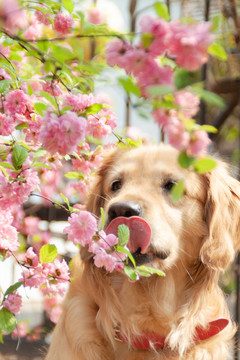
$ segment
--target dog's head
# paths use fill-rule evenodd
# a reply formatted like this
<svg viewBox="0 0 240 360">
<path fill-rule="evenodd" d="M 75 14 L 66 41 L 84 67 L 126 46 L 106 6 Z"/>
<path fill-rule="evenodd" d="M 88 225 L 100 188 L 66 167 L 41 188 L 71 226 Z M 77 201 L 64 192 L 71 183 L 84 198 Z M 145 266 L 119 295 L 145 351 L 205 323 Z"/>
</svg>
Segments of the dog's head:
<svg viewBox="0 0 240 360">
<path fill-rule="evenodd" d="M 133 149 L 117 149 L 109 152 L 106 156 L 102 166 L 98 173 L 95 185 L 88 201 L 88 210 L 99 216 L 101 206 L 107 215 L 107 225 L 118 217 L 130 217 L 135 216 L 143 218 L 152 229 L 151 241 L 142 255 L 139 248 L 134 254 L 137 264 L 147 264 L 165 270 L 172 267 L 178 260 L 187 268 L 199 260 L 209 268 L 214 269 L 224 269 L 234 257 L 235 250 L 240 247 L 239 233 L 240 227 L 240 186 L 237 180 L 230 177 L 224 164 L 220 162 L 214 171 L 201 175 L 180 167 L 178 163 L 178 151 L 165 145 L 158 146 L 145 146 Z M 177 203 L 171 199 L 171 188 L 180 180 L 184 180 L 185 188 L 185 193 Z M 82 250 L 83 261 L 86 256 L 86 251 Z"/>
</svg>

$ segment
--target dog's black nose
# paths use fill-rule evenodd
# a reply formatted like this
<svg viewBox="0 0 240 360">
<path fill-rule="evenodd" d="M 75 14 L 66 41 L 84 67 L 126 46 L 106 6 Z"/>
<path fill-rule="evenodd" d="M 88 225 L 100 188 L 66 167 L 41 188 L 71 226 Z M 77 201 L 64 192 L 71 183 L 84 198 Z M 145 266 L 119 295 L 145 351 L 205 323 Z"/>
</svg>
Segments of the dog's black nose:
<svg viewBox="0 0 240 360">
<path fill-rule="evenodd" d="M 108 219 L 110 223 L 113 219 L 114 219 L 121 216 L 123 217 L 140 216 L 142 212 L 141 206 L 134 202 L 131 201 L 127 202 L 119 202 L 111 205 L 108 212 Z"/>
</svg>

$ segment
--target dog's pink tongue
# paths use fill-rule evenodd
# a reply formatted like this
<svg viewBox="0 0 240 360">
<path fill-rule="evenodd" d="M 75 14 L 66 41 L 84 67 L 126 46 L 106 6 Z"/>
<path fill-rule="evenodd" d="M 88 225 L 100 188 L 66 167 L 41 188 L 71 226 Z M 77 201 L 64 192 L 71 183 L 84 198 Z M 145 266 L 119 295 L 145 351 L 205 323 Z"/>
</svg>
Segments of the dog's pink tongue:
<svg viewBox="0 0 240 360">
<path fill-rule="evenodd" d="M 118 217 L 111 221 L 111 222 L 107 228 L 106 231 L 107 234 L 111 234 L 118 235 L 118 226 L 124 224 L 129 227 L 130 233 L 130 237 L 127 245 L 131 253 L 136 252 L 140 247 L 141 253 L 145 252 L 150 242 L 151 236 L 151 228 L 145 220 L 137 216 L 133 216 L 128 218 L 124 217 Z"/>
</svg>

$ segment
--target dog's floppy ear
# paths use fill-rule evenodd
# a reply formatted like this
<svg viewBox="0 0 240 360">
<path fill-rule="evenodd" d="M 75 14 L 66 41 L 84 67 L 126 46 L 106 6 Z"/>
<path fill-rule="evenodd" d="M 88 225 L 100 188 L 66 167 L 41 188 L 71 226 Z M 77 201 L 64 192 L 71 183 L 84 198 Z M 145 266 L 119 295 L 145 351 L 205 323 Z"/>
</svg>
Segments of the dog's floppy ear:
<svg viewBox="0 0 240 360">
<path fill-rule="evenodd" d="M 205 207 L 205 218 L 208 228 L 208 234 L 203 243 L 200 253 L 201 260 L 204 264 L 213 269 L 223 270 L 234 258 L 235 251 L 240 248 L 240 183 L 235 179 L 229 175 L 226 164 L 219 162 L 214 170 L 204 175 L 207 189 L 207 195 Z"/>
</svg>

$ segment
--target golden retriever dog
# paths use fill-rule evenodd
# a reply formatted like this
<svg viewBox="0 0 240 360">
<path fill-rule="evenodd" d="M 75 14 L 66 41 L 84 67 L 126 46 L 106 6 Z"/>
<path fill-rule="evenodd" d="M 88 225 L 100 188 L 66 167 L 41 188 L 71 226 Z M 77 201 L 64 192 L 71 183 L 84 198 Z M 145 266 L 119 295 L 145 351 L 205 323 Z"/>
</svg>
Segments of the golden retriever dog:
<svg viewBox="0 0 240 360">
<path fill-rule="evenodd" d="M 229 175 L 225 164 L 220 161 L 215 169 L 205 174 L 200 174 L 180 167 L 178 163 L 178 151 L 169 146 L 163 144 L 159 146 L 146 146 L 130 149 L 118 149 L 110 151 L 97 175 L 95 186 L 89 198 L 87 209 L 99 218 L 101 206 L 107 215 L 106 226 L 118 217 L 139 217 L 148 223 L 151 229 L 151 240 L 143 254 L 139 249 L 134 255 L 137 264 L 142 264 L 165 271 L 166 277 L 155 275 L 131 282 L 124 272 L 109 272 L 95 266 L 91 255 L 86 247 L 81 249 L 81 268 L 71 285 L 63 306 L 63 313 L 55 329 L 49 351 L 46 360 L 205 360 L 227 360 L 229 355 L 229 346 L 237 328 L 232 321 L 222 292 L 218 284 L 219 276 L 234 259 L 235 250 L 239 249 L 240 219 L 240 187 L 238 181 Z M 171 200 L 171 187 L 180 180 L 185 180 L 185 193 L 177 203 Z"/>
</svg>

